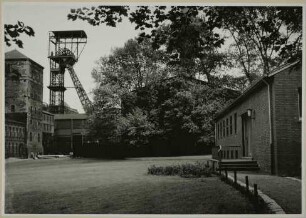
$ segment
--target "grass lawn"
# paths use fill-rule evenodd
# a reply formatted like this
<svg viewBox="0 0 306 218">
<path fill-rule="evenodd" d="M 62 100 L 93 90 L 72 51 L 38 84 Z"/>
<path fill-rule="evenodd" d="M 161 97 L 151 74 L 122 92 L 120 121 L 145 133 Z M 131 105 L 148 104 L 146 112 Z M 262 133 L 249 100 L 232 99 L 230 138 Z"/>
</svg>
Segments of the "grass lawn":
<svg viewBox="0 0 306 218">
<path fill-rule="evenodd" d="M 284 210 L 287 214 L 300 214 L 302 210 L 302 184 L 300 181 L 296 181 L 288 178 L 270 175 L 261 175 L 254 173 L 253 174 L 249 172 L 250 173 L 238 173 L 237 175 L 240 180 L 244 182 L 245 180 L 245 176 L 248 175 L 249 177 L 249 182 L 252 187 L 254 183 L 258 184 L 258 188 L 270 197 L 274 199 Z"/>
<path fill-rule="evenodd" d="M 175 176 L 155 176 L 147 174 L 147 167 L 153 164 L 160 165 L 190 163 L 206 158 L 202 157 L 156 158 L 140 158 L 121 160 L 69 159 L 28 160 L 6 163 L 6 174 L 5 213 L 42 214 L 106 214 L 110 213 L 115 214 L 231 214 L 249 214 L 256 213 L 253 205 L 239 192 L 216 177 L 193 179 L 188 179 Z"/>
</svg>

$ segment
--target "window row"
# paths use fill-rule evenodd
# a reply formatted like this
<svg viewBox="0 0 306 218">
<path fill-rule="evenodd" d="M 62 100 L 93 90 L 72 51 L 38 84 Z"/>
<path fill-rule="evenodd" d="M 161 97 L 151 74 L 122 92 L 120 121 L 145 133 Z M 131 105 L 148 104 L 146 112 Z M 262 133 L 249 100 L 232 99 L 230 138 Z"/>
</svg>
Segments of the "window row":
<svg viewBox="0 0 306 218">
<path fill-rule="evenodd" d="M 52 130 L 52 126 L 48 124 L 43 124 L 43 127 L 44 131 L 51 131 Z"/>
<path fill-rule="evenodd" d="M 43 120 L 45 120 L 49 122 L 54 121 L 54 117 L 52 116 L 48 116 L 50 115 L 43 114 Z"/>
<path fill-rule="evenodd" d="M 216 125 L 216 131 L 217 139 L 219 139 L 227 137 L 233 134 L 237 134 L 237 113 L 233 114 L 235 115 L 231 115 L 224 119 L 219 121 Z"/>
<path fill-rule="evenodd" d="M 18 143 L 8 143 L 8 145 L 6 147 L 6 153 L 10 154 L 11 155 L 18 155 L 19 153 L 19 148 Z"/>
<path fill-rule="evenodd" d="M 6 127 L 5 136 L 13 137 L 17 137 L 20 138 L 24 137 L 24 129 L 21 127 Z"/>
</svg>

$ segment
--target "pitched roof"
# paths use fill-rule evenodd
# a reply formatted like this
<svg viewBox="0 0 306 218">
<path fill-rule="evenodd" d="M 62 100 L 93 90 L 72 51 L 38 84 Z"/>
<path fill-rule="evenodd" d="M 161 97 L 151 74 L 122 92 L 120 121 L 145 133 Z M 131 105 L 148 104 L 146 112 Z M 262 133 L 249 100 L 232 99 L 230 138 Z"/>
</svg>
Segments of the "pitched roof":
<svg viewBox="0 0 306 218">
<path fill-rule="evenodd" d="M 5 59 L 31 59 L 29 58 L 17 50 L 15 49 L 11 51 L 5 53 Z"/>
<path fill-rule="evenodd" d="M 216 120 L 220 118 L 230 110 L 245 99 L 248 96 L 254 92 L 256 89 L 266 83 L 267 81 L 265 80 L 273 77 L 277 74 L 286 70 L 302 62 L 298 61 L 295 61 L 297 62 L 282 65 L 273 70 L 272 71 L 269 75 L 265 75 L 259 78 L 249 87 L 237 98 L 232 102 L 217 113 L 214 119 Z"/>
<path fill-rule="evenodd" d="M 15 49 L 11 51 L 5 53 L 5 60 L 28 60 L 36 64 L 42 68 L 45 68 L 39 64 L 28 57 L 22 53 Z"/>
</svg>

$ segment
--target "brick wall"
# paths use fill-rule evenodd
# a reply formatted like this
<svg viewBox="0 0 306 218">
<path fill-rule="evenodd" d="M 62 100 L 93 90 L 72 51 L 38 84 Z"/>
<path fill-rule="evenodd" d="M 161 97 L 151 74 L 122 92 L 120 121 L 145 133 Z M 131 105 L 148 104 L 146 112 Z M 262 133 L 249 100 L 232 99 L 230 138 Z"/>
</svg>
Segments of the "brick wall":
<svg viewBox="0 0 306 218">
<path fill-rule="evenodd" d="M 222 144 L 220 145 L 225 146 L 240 146 L 242 152 L 242 120 L 241 115 L 247 112 L 248 109 L 252 109 L 255 113 L 255 119 L 250 120 L 251 131 L 250 140 L 250 153 L 253 158 L 258 161 L 261 169 L 262 170 L 270 173 L 271 169 L 271 151 L 270 146 L 269 123 L 268 98 L 268 87 L 264 84 L 256 90 L 250 95 L 242 102 L 233 108 L 227 113 L 222 117 L 217 120 L 217 125 L 221 122 L 225 121 L 226 125 L 226 119 L 232 117 L 233 121 L 233 131 L 232 129 L 233 134 L 221 138 L 217 136 L 216 145 Z M 234 120 L 234 116 L 235 112 L 237 115 L 237 133 L 235 133 Z"/>
<path fill-rule="evenodd" d="M 274 78 L 273 88 L 274 106 L 274 139 L 276 148 L 277 160 L 277 174 L 282 175 L 301 175 L 301 122 L 299 118 L 298 95 L 298 88 L 302 86 L 302 75 L 301 66 L 297 69 L 288 69 L 275 75 Z"/>
</svg>

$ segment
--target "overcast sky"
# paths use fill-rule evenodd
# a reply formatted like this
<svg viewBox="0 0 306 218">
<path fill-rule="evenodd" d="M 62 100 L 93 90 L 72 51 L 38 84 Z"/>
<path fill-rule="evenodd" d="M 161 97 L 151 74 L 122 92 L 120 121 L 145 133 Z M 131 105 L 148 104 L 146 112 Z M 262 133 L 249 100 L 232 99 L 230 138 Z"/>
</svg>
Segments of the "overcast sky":
<svg viewBox="0 0 306 218">
<path fill-rule="evenodd" d="M 49 104 L 49 89 L 48 89 L 50 73 L 49 69 L 48 50 L 48 32 L 55 30 L 84 30 L 88 38 L 85 48 L 74 68 L 85 90 L 89 94 L 89 98 L 92 99 L 91 91 L 95 86 L 94 82 L 91 76 L 91 72 L 97 60 L 102 56 L 108 55 L 114 47 L 122 47 L 128 39 L 136 37 L 138 33 L 134 28 L 135 27 L 126 20 L 115 28 L 103 25 L 94 27 L 83 21 L 68 21 L 67 16 L 71 8 L 76 8 L 82 6 L 86 6 L 97 5 L 94 3 L 34 3 L 19 2 L 13 3 L 3 2 L 3 21 L 7 24 L 14 24 L 18 21 L 22 21 L 26 25 L 31 26 L 35 32 L 35 37 L 31 37 L 25 36 L 21 38 L 24 43 L 24 48 L 21 49 L 14 45 L 8 47 L 4 47 L 5 52 L 16 49 L 44 67 L 44 86 L 43 101 Z M 84 112 L 81 104 L 75 89 L 68 89 L 65 93 L 65 100 L 71 107 L 75 108 L 80 112 Z M 70 76 L 66 72 L 65 79 L 65 86 L 69 87 L 73 86 Z"/>
</svg>

